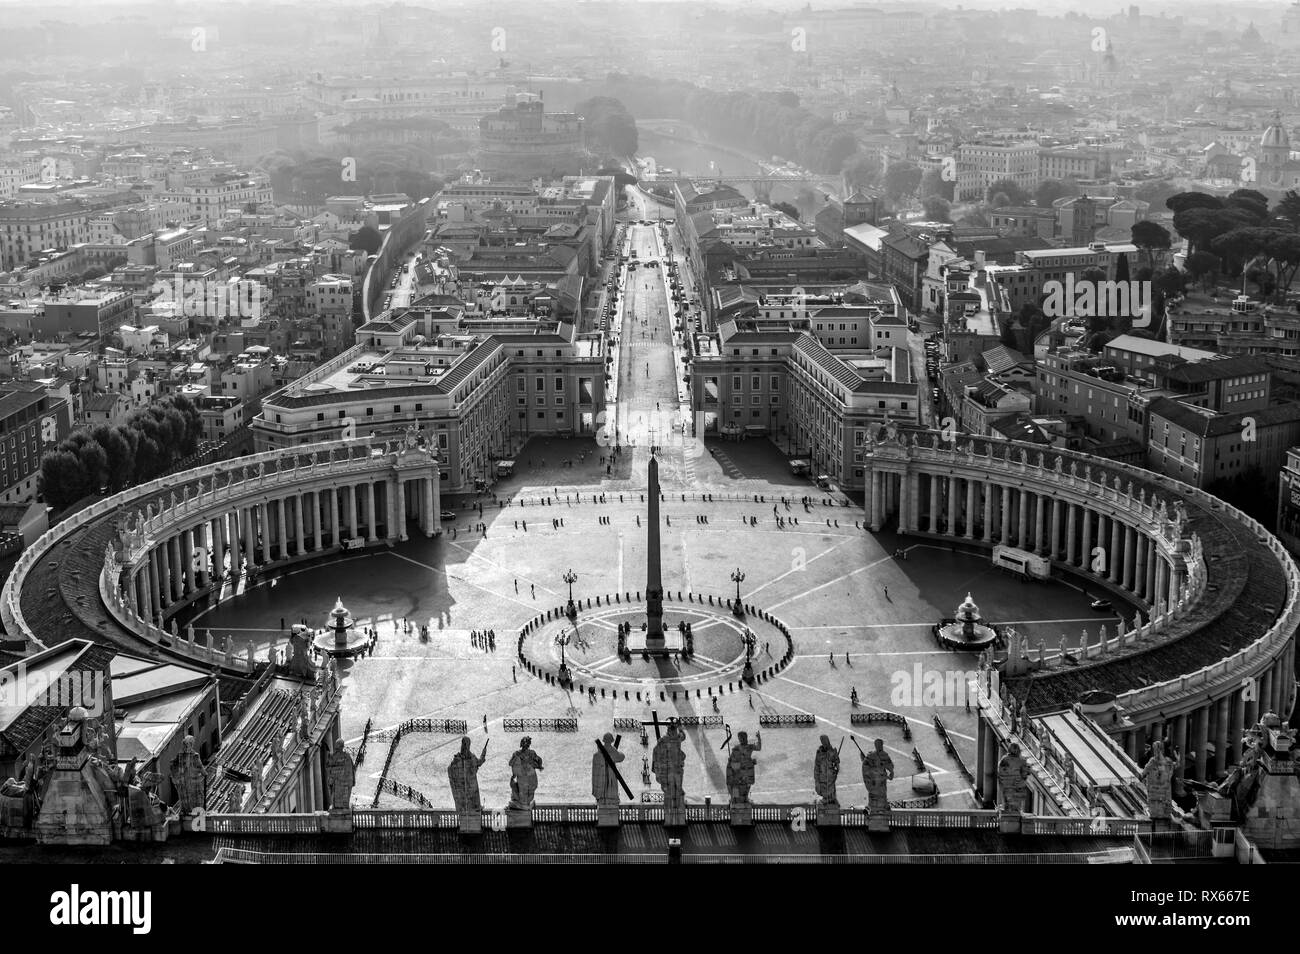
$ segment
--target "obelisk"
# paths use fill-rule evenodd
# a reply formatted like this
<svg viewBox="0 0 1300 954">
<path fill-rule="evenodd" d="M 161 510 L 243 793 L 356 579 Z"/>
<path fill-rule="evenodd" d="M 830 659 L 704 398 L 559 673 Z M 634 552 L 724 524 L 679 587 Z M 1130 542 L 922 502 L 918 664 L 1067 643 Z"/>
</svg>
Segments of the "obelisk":
<svg viewBox="0 0 1300 954">
<path fill-rule="evenodd" d="M 659 515 L 660 496 L 657 459 L 652 454 L 648 467 L 648 501 L 647 530 L 648 538 L 646 597 L 647 623 L 646 648 L 651 652 L 664 649 L 661 568 L 660 562 Z"/>
</svg>

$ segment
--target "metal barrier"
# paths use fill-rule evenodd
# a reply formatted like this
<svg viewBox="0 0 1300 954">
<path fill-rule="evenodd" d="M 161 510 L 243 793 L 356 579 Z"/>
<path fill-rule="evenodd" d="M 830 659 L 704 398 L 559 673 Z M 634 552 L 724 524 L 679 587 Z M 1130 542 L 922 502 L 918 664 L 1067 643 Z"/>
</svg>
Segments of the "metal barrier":
<svg viewBox="0 0 1300 954">
<path fill-rule="evenodd" d="M 578 720 L 574 718 L 522 718 L 520 719 L 503 719 L 503 729 L 507 732 L 543 731 L 565 732 L 578 732 Z"/>
<path fill-rule="evenodd" d="M 776 727 L 811 726 L 816 724 L 816 717 L 810 714 L 783 714 L 779 715 L 761 714 L 759 718 L 759 727 Z"/>
</svg>

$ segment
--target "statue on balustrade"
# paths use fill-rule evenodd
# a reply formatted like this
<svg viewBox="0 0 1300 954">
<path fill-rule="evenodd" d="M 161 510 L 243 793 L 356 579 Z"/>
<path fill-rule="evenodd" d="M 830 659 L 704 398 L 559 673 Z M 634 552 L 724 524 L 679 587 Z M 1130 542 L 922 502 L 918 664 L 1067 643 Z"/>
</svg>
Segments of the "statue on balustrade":
<svg viewBox="0 0 1300 954">
<path fill-rule="evenodd" d="M 355 763 L 340 741 L 335 742 L 327 763 L 327 773 L 331 811 L 346 811 L 350 809 L 350 796 L 355 783 Z"/>
<path fill-rule="evenodd" d="M 485 741 L 480 756 L 475 756 L 471 750 L 471 739 L 466 736 L 462 738 L 460 751 L 453 757 L 448 767 L 448 778 L 456 810 L 462 814 L 481 811 L 482 807 L 477 778 L 478 771 L 485 762 L 488 743 Z"/>
<path fill-rule="evenodd" d="M 170 767 L 170 777 L 178 798 L 177 804 L 183 817 L 189 815 L 194 809 L 203 807 L 206 796 L 206 772 L 201 758 L 196 749 L 196 742 L 193 735 L 186 735 L 183 741 L 182 751 L 173 758 Z"/>
<path fill-rule="evenodd" d="M 613 733 L 606 732 L 599 744 L 600 750 L 592 755 L 592 794 L 599 808 L 616 809 L 620 803 L 619 780 L 616 766 L 627 757 L 616 747 Z"/>
<path fill-rule="evenodd" d="M 512 776 L 510 781 L 511 798 L 508 808 L 516 810 L 526 810 L 532 808 L 535 793 L 538 783 L 537 772 L 544 768 L 541 758 L 531 747 L 531 737 L 525 736 L 521 741 L 520 748 L 511 756 L 510 765 Z"/>
<path fill-rule="evenodd" d="M 730 797 L 730 803 L 733 808 L 748 805 L 750 789 L 756 780 L 756 762 L 753 753 L 762 749 L 761 732 L 756 733 L 756 741 L 750 744 L 746 732 L 742 731 L 737 736 L 738 740 L 731 748 L 726 769 L 726 782 Z"/>
<path fill-rule="evenodd" d="M 869 814 L 885 814 L 889 812 L 888 782 L 894 778 L 894 767 L 891 758 L 884 748 L 884 739 L 876 739 L 873 751 L 864 755 L 859 748 L 860 755 L 862 778 L 867 791 Z"/>
<path fill-rule="evenodd" d="M 1148 805 L 1148 813 L 1152 819 L 1167 819 L 1171 817 L 1172 795 L 1172 787 L 1175 768 L 1175 763 L 1164 754 L 1163 742 L 1158 740 L 1152 744 L 1152 755 L 1140 773 L 1140 777 L 1147 787 Z"/>
<path fill-rule="evenodd" d="M 1021 749 L 1018 743 L 1012 741 L 1009 745 L 1007 754 L 999 761 L 997 769 L 998 782 L 1002 793 L 1001 806 L 1004 811 L 1018 813 L 1022 811 L 1027 792 L 1026 780 L 1030 773 L 1028 764 L 1021 754 Z"/>
<path fill-rule="evenodd" d="M 0 828 L 11 828 L 24 829 L 29 828 L 39 812 L 45 779 L 50 767 L 38 762 L 33 756 L 29 755 L 18 779 L 11 777 L 0 784 Z"/>
<path fill-rule="evenodd" d="M 827 735 L 823 735 L 819 738 L 821 743 L 816 753 L 814 763 L 814 780 L 815 792 L 822 800 L 823 804 L 829 807 L 838 806 L 837 789 L 837 779 L 840 768 L 840 758 L 838 750 L 831 745 Z"/>
<path fill-rule="evenodd" d="M 669 725 L 663 737 L 657 741 L 652 753 L 652 771 L 663 792 L 666 818 L 680 819 L 681 824 L 685 824 L 685 800 L 683 783 L 685 755 L 682 748 L 686 733 L 675 720 Z"/>
</svg>

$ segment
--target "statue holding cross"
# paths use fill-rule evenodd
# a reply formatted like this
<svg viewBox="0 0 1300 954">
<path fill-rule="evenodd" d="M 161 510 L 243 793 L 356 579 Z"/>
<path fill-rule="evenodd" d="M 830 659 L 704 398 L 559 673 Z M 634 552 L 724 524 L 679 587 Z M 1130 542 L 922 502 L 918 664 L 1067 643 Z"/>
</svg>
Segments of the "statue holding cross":
<svg viewBox="0 0 1300 954">
<path fill-rule="evenodd" d="M 619 792 L 620 786 L 630 799 L 634 797 L 618 769 L 618 764 L 627 757 L 618 748 L 621 739 L 608 732 L 596 744 L 597 750 L 592 759 L 592 794 L 597 801 L 598 825 L 609 826 L 618 824 Z"/>
<path fill-rule="evenodd" d="M 674 719 L 667 724 L 667 734 L 659 738 L 652 752 L 652 770 L 664 794 L 664 825 L 682 825 L 686 824 L 685 798 L 683 785 L 685 754 L 681 748 L 686 734 Z M 656 713 L 652 713 L 657 738 L 660 724 Z"/>
</svg>

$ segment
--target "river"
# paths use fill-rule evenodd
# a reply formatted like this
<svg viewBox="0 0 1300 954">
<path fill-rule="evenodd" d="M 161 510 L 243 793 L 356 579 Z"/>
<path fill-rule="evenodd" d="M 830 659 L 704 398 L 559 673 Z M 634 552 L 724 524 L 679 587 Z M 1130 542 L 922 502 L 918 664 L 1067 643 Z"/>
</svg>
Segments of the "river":
<svg viewBox="0 0 1300 954">
<path fill-rule="evenodd" d="M 719 176 L 725 180 L 727 173 L 738 175 L 759 175 L 765 173 L 758 163 L 731 149 L 713 144 L 702 144 L 664 135 L 639 124 L 639 145 L 638 158 L 653 157 L 659 169 L 671 168 L 674 175 Z M 802 184 L 788 185 L 773 185 L 771 201 L 794 203 Z M 750 198 L 754 196 L 753 183 L 734 183 L 735 187 Z M 693 135 L 688 126 L 678 130 L 688 136 Z"/>
</svg>

